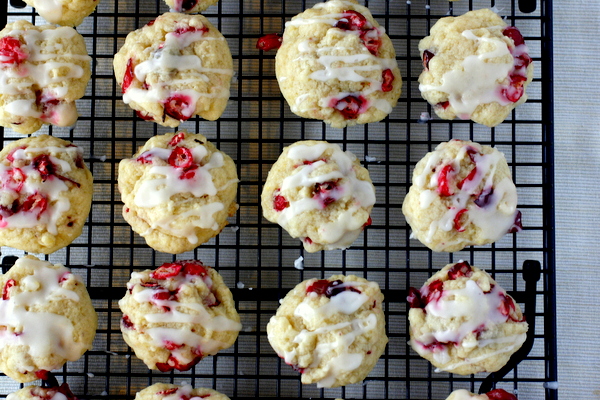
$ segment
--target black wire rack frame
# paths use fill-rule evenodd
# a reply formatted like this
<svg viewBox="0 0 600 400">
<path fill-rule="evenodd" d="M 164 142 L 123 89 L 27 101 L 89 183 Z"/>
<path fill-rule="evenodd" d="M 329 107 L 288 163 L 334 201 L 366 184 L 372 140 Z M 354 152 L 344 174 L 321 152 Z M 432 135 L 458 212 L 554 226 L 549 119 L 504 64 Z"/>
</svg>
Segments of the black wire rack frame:
<svg viewBox="0 0 600 400">
<path fill-rule="evenodd" d="M 73 129 L 46 126 L 39 131 L 70 140 L 84 149 L 85 158 L 94 176 L 94 200 L 83 234 L 69 246 L 45 258 L 66 265 L 84 278 L 99 316 L 99 325 L 93 348 L 78 361 L 68 363 L 45 384 L 67 382 L 78 398 L 130 400 L 144 387 L 157 382 L 187 383 L 217 389 L 235 400 L 262 397 L 294 398 L 445 399 L 451 391 L 463 388 L 473 392 L 498 387 L 517 394 L 520 400 L 558 398 L 554 383 L 557 379 L 555 296 L 552 44 L 551 0 L 465 0 L 453 2 L 430 0 L 370 0 L 365 3 L 393 41 L 404 83 L 402 97 L 390 116 L 381 122 L 341 129 L 331 128 L 319 121 L 303 119 L 291 113 L 278 88 L 274 70 L 274 53 L 256 50 L 256 40 L 264 34 L 283 32 L 285 22 L 317 1 L 222 0 L 204 13 L 225 36 L 233 55 L 235 72 L 228 108 L 218 121 L 205 121 L 196 117 L 184 122 L 179 128 L 203 134 L 235 160 L 240 180 L 238 192 L 239 211 L 219 236 L 177 259 L 197 258 L 217 269 L 232 290 L 244 327 L 234 346 L 202 361 L 189 371 L 165 373 L 148 370 L 124 342 L 119 329 L 121 314 L 117 305 L 132 271 L 156 267 L 176 257 L 151 250 L 121 217 L 122 205 L 116 184 L 118 163 L 154 135 L 174 131 L 137 118 L 134 112 L 124 104 L 112 70 L 112 60 L 127 35 L 169 9 L 161 0 L 116 1 L 100 0 L 97 10 L 76 28 L 84 37 L 92 62 L 92 77 L 85 96 L 78 101 L 79 121 Z M 420 95 L 417 80 L 422 68 L 417 45 L 439 18 L 491 6 L 522 32 L 535 64 L 535 78 L 528 88 L 529 101 L 515 109 L 505 122 L 492 129 L 463 120 L 446 121 L 435 118 L 424 123 L 420 113 L 434 113 Z M 300 281 L 314 277 L 327 277 L 336 273 L 355 274 L 378 282 L 386 298 L 384 305 L 389 343 L 385 352 L 365 382 L 331 390 L 301 384 L 299 374 L 280 360 L 268 344 L 265 326 L 284 295 Z M 491 375 L 481 374 L 465 376 L 434 372 L 433 367 L 408 347 L 406 290 L 411 286 L 420 287 L 427 278 L 448 263 L 462 259 L 487 270 L 521 304 L 532 327 L 523 350 L 513 357 L 508 367 Z M 453 254 L 434 253 L 413 239 L 400 209 L 416 162 L 440 143 L 453 138 L 467 139 L 496 147 L 506 155 L 518 192 L 524 230 L 485 247 L 471 247 Z M 377 203 L 372 214 L 373 221 L 350 249 L 308 254 L 303 251 L 301 243 L 261 217 L 260 195 L 267 173 L 284 146 L 303 139 L 328 140 L 357 155 L 370 172 L 377 191 Z M 38 26 L 46 22 L 20 0 L 0 1 L 0 24 L 25 18 Z M 22 252 L 2 246 L 3 264 L 5 271 Z M 0 375 L 0 397 L 23 386 Z M 2 145 L 23 137 L 0 127 Z M 294 268 L 294 261 L 303 256 L 304 269 Z"/>
</svg>

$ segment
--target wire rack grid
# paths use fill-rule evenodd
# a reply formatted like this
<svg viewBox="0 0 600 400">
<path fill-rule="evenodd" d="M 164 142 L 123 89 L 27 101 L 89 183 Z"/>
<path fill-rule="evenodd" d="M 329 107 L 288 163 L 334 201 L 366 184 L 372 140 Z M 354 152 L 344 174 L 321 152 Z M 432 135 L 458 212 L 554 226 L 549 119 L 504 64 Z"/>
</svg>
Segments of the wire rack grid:
<svg viewBox="0 0 600 400">
<path fill-rule="evenodd" d="M 149 371 L 124 343 L 119 328 L 120 312 L 117 305 L 132 271 L 156 267 L 176 257 L 151 250 L 121 217 L 122 204 L 116 185 L 117 162 L 132 155 L 148 138 L 171 130 L 136 118 L 134 112 L 121 101 L 120 89 L 113 76 L 112 59 L 127 34 L 168 10 L 161 0 L 118 1 L 100 0 L 97 10 L 76 28 L 84 37 L 93 60 L 92 77 L 85 96 L 77 104 L 81 115 L 75 129 L 44 127 L 40 132 L 63 137 L 82 147 L 95 179 L 93 206 L 82 235 L 68 247 L 46 257 L 49 261 L 66 264 L 85 279 L 100 319 L 93 349 L 55 373 L 57 380 L 68 382 L 77 397 L 88 399 L 134 399 L 136 392 L 155 382 L 175 382 L 215 388 L 234 399 L 265 397 L 300 398 L 445 399 L 452 390 L 463 388 L 476 392 L 486 375 L 461 376 L 434 372 L 430 364 L 408 348 L 406 290 L 411 286 L 420 287 L 429 276 L 449 262 L 463 259 L 488 270 L 522 304 L 526 292 L 521 272 L 524 260 L 538 260 L 542 266 L 542 280 L 528 294 L 538 305 L 526 311 L 529 321 L 535 320 L 532 350 L 521 363 L 498 382 L 496 386 L 517 392 L 521 400 L 558 397 L 550 382 L 556 381 L 556 360 L 554 276 L 554 237 L 551 0 L 538 0 L 532 13 L 522 13 L 516 0 L 465 0 L 452 3 L 434 0 L 370 0 L 366 4 L 393 41 L 403 78 L 403 95 L 391 115 L 382 122 L 336 130 L 316 121 L 303 119 L 292 114 L 280 93 L 274 73 L 274 54 L 256 50 L 256 40 L 264 34 L 283 31 L 285 22 L 317 1 L 222 0 L 204 13 L 225 36 L 233 54 L 235 74 L 229 104 L 222 118 L 213 122 L 193 118 L 179 127 L 203 134 L 236 161 L 240 181 L 238 199 L 239 211 L 219 236 L 177 259 L 197 258 L 217 269 L 232 290 L 244 327 L 234 347 L 205 359 L 188 372 L 162 373 Z M 466 121 L 422 120 L 421 113 L 433 111 L 419 95 L 417 78 L 422 68 L 417 46 L 438 18 L 492 6 L 522 31 L 535 64 L 535 77 L 528 89 L 529 100 L 514 111 L 504 123 L 492 129 Z M 284 294 L 302 280 L 337 273 L 356 274 L 378 282 L 386 295 L 385 308 L 389 345 L 365 383 L 334 389 L 318 389 L 313 385 L 300 385 L 299 375 L 281 361 L 268 345 L 265 326 Z M 525 229 L 488 246 L 469 248 L 455 254 L 435 254 L 410 237 L 401 209 L 415 163 L 439 143 L 453 138 L 468 139 L 495 146 L 506 155 L 517 187 Z M 377 191 L 377 203 L 372 214 L 373 222 L 350 249 L 310 254 L 303 252 L 301 244 L 261 217 L 260 192 L 267 174 L 283 147 L 301 139 L 329 140 L 355 153 L 369 170 Z M 24 18 L 40 26 L 45 21 L 20 0 L 0 1 L 0 23 Z M 19 388 L 19 384 L 0 376 L 0 394 L 5 395 Z M 22 137 L 7 129 L 0 130 L 0 140 L 4 144 Z M 2 255 L 22 255 L 18 250 L 2 247 Z M 294 269 L 294 261 L 303 256 L 304 269 Z M 531 1 L 522 0 L 521 7 L 533 5 Z"/>
</svg>

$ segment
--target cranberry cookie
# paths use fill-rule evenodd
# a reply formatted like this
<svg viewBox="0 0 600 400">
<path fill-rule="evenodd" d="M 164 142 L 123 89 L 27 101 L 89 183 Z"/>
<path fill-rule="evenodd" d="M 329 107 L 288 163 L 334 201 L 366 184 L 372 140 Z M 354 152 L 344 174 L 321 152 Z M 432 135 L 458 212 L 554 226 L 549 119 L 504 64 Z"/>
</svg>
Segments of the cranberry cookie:
<svg viewBox="0 0 600 400">
<path fill-rule="evenodd" d="M 234 215 L 237 210 L 236 198 L 238 181 L 235 164 L 231 158 L 219 150 L 202 135 L 179 132 L 152 137 L 131 159 L 123 159 L 119 165 L 118 185 L 124 205 L 123 216 L 136 232 L 144 237 L 149 246 L 159 251 L 176 254 L 191 250 L 219 234 L 227 224 L 227 217 Z"/>
<path fill-rule="evenodd" d="M 486 272 L 461 261 L 455 264 L 449 264 L 430 278 L 420 290 L 410 287 L 408 299 L 410 306 L 409 317 L 410 345 L 420 356 L 428 360 L 440 370 L 463 375 L 497 371 L 507 363 L 511 355 L 518 350 L 525 341 L 528 326 L 518 305 Z"/>
<path fill-rule="evenodd" d="M 320 141 L 301 141 L 286 147 L 275 164 L 271 168 L 262 192 L 262 209 L 265 218 L 282 226 L 292 237 L 301 239 L 306 250 L 310 252 L 335 249 L 344 249 L 350 246 L 360 234 L 365 226 L 371 224 L 370 213 L 375 203 L 375 189 L 369 177 L 369 173 L 352 153 L 342 151 L 338 145 Z"/>
<path fill-rule="evenodd" d="M 517 28 L 507 25 L 502 18 L 489 9 L 468 12 L 460 17 L 443 17 L 431 29 L 430 35 L 420 41 L 419 46 L 424 67 L 419 79 L 422 97 L 434 106 L 434 110 L 439 117 L 445 119 L 470 119 L 478 123 L 491 127 L 500 124 L 518 104 L 525 102 L 527 98 L 525 90 L 533 78 L 533 64 L 522 36 Z"/>
<path fill-rule="evenodd" d="M 8 400 L 77 400 L 77 399 L 69 387 L 69 386 L 66 382 L 57 387 L 28 386 L 9 394 L 6 398 Z"/>
<path fill-rule="evenodd" d="M 164 372 L 176 369 L 182 371 L 189 370 L 205 356 L 215 354 L 220 350 L 230 347 L 235 341 L 241 328 L 240 320 L 230 291 L 219 274 L 212 268 L 204 265 L 199 261 L 192 260 L 166 263 L 154 271 L 132 272 L 125 297 L 118 302 L 123 315 L 121 322 L 121 330 L 125 340 L 135 353 L 149 368 Z"/>
<path fill-rule="evenodd" d="M 404 201 L 402 210 L 413 231 L 412 235 L 432 250 L 437 251 L 456 252 L 470 245 L 483 245 L 495 242 L 509 232 L 517 232 L 521 230 L 521 212 L 517 210 L 517 192 L 509 169 L 503 154 L 494 148 L 467 141 L 454 140 L 440 144 L 417 163 L 413 175 L 412 185 Z"/>
<path fill-rule="evenodd" d="M 379 121 L 391 113 L 401 93 L 402 82 L 392 43 L 382 27 L 375 21 L 367 8 L 359 5 L 353 0 L 331 0 L 324 3 L 319 3 L 287 22 L 281 46 L 277 52 L 276 61 L 276 74 L 280 88 L 292 111 L 299 116 L 322 120 L 336 128 Z"/>
<path fill-rule="evenodd" d="M 0 370 L 13 379 L 22 383 L 40 379 L 47 379 L 48 372 L 62 367 L 65 362 L 78 360 L 87 350 L 91 349 L 97 326 L 97 316 L 84 284 L 78 276 L 72 274 L 69 269 L 61 265 L 55 265 L 32 256 L 26 256 L 19 259 L 7 273 L 0 276 L 0 284 L 2 288 L 2 300 L 0 304 Z"/>
<path fill-rule="evenodd" d="M 507 392 L 503 389 L 496 389 L 484 394 L 479 395 L 471 393 L 463 389 L 453 391 L 450 395 L 446 400 L 517 400 L 517 397 Z"/>
<path fill-rule="evenodd" d="M 0 33 L 0 125 L 22 134 L 30 134 L 40 129 L 43 124 L 50 124 L 63 127 L 73 126 L 78 117 L 75 101 L 83 96 L 90 77 L 90 58 L 87 53 L 85 42 L 82 36 L 71 27 L 35 26 L 26 21 L 17 21 L 6 26 Z"/>
<path fill-rule="evenodd" d="M 173 384 L 157 383 L 144 389 L 136 394 L 135 400 L 198 400 L 202 399 L 213 400 L 231 400 L 225 395 L 212 389 L 204 388 L 193 389 L 191 385 L 178 386 Z"/>
<path fill-rule="evenodd" d="M 362 381 L 370 372 L 383 352 L 388 341 L 385 331 L 385 321 L 382 309 L 383 296 L 377 283 L 354 276 L 335 275 L 327 279 L 311 279 L 302 282 L 286 295 L 275 315 L 270 320 L 267 326 L 268 340 L 280 358 L 302 374 L 301 379 L 303 384 L 317 383 L 317 387 L 338 387 Z"/>
<path fill-rule="evenodd" d="M 175 127 L 196 114 L 207 120 L 217 120 L 225 110 L 230 94 L 230 84 L 233 74 L 231 53 L 224 37 L 206 18 L 200 15 L 188 15 L 177 13 L 165 13 L 142 28 L 132 32 L 128 35 L 123 46 L 114 57 L 114 69 L 116 78 L 122 89 L 123 101 L 135 110 L 140 118 L 152 121 L 165 126 Z"/>
<path fill-rule="evenodd" d="M 35 8 L 38 14 L 50 23 L 72 27 L 81 24 L 84 18 L 91 14 L 99 3 L 99 0 L 23 0 L 29 5 Z"/>
<path fill-rule="evenodd" d="M 90 210 L 93 190 L 93 177 L 84 163 L 81 149 L 67 141 L 46 135 L 35 137 L 25 138 L 9 144 L 0 151 L 0 245 L 12 247 L 30 252 L 49 254 L 68 245 L 80 235 Z"/>
</svg>

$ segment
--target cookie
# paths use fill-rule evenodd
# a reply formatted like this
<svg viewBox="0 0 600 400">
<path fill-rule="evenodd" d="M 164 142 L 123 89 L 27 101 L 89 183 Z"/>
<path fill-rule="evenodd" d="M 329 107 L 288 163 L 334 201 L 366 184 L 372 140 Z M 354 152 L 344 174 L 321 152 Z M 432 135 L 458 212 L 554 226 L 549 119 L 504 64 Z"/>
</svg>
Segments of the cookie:
<svg viewBox="0 0 600 400">
<path fill-rule="evenodd" d="M 59 264 L 55 265 L 32 256 L 25 256 L 17 260 L 8 272 L 0 276 L 0 284 L 2 288 L 2 300 L 0 304 L 0 370 L 13 379 L 22 383 L 40 379 L 47 379 L 49 371 L 61 368 L 66 361 L 77 361 L 87 350 L 91 349 L 97 326 L 97 316 L 85 286 L 80 277 L 71 273 L 69 269 Z"/>
<path fill-rule="evenodd" d="M 179 132 L 152 137 L 131 159 L 123 159 L 119 165 L 118 186 L 124 206 L 123 215 L 134 231 L 144 237 L 148 245 L 158 251 L 175 254 L 191 250 L 215 236 L 227 225 L 227 217 L 234 215 L 237 210 L 236 198 L 238 181 L 235 164 L 229 156 L 219 150 L 202 135 Z"/>
<path fill-rule="evenodd" d="M 204 11 L 210 7 L 218 2 L 218 0 L 165 0 L 165 3 L 170 7 L 171 11 L 177 12 L 192 13 L 199 13 Z"/>
<path fill-rule="evenodd" d="M 29 252 L 49 254 L 68 245 L 80 235 L 90 210 L 93 190 L 93 177 L 84 163 L 81 149 L 67 141 L 46 135 L 26 138 L 8 144 L 0 152 L 0 245 L 9 246 Z"/>
<path fill-rule="evenodd" d="M 60 25 L 73 27 L 81 24 L 84 18 L 91 14 L 95 9 L 100 0 L 24 0 L 29 6 L 34 7 L 38 14 L 50 23 Z"/>
<path fill-rule="evenodd" d="M 476 395 L 478 394 L 471 393 L 463 389 L 453 391 L 450 395 L 446 400 L 517 400 L 517 397 L 509 393 L 502 389 L 496 389 L 484 394 Z"/>
<path fill-rule="evenodd" d="M 66 382 L 57 387 L 51 387 L 29 386 L 23 388 L 6 396 L 6 400 L 77 400 L 77 398 L 71 391 L 67 383 Z"/>
<path fill-rule="evenodd" d="M 165 13 L 143 27 L 128 34 L 124 44 L 114 58 L 114 66 L 115 76 L 122 89 L 123 101 L 136 111 L 138 116 L 143 119 L 153 121 L 164 126 L 175 127 L 197 114 L 207 120 L 217 120 L 226 108 L 230 93 L 229 89 L 233 71 L 233 61 L 227 42 L 220 32 L 202 15 L 188 15 L 177 13 Z"/>
<path fill-rule="evenodd" d="M 151 369 L 166 372 L 175 369 L 182 371 L 189 370 L 205 356 L 214 354 L 233 345 L 241 328 L 240 320 L 230 291 L 219 274 L 213 268 L 203 265 L 200 261 L 191 260 L 166 263 L 154 271 L 148 270 L 132 273 L 125 297 L 118 302 L 123 315 L 121 322 L 121 330 L 126 343 L 134 350 L 136 355 Z"/>
<path fill-rule="evenodd" d="M 404 200 L 402 211 L 412 229 L 412 235 L 432 250 L 436 251 L 455 252 L 471 245 L 483 245 L 495 242 L 507 233 L 521 231 L 521 212 L 517 210 L 517 193 L 510 171 L 503 154 L 494 148 L 469 141 L 452 140 L 441 144 L 417 163 L 413 174 L 412 185 Z"/>
<path fill-rule="evenodd" d="M 367 8 L 359 5 L 353 0 L 331 0 L 324 3 L 320 3 L 296 16 L 286 23 L 282 44 L 276 54 L 276 73 L 279 86 L 293 113 L 302 117 L 322 120 L 337 128 L 380 121 L 390 114 L 401 93 L 402 81 L 392 42 L 385 33 L 385 29 L 376 22 Z"/>
<path fill-rule="evenodd" d="M 0 33 L 0 125 L 22 134 L 30 134 L 40 129 L 44 123 L 62 127 L 69 127 L 76 123 L 78 116 L 75 101 L 83 96 L 90 77 L 90 60 L 83 37 L 72 28 L 68 27 L 42 26 L 34 26 L 29 22 L 22 20 L 7 25 Z"/>
<path fill-rule="evenodd" d="M 388 341 L 385 331 L 385 320 L 382 308 L 383 296 L 377 283 L 354 276 L 335 275 L 327 279 L 310 279 L 302 282 L 286 295 L 276 313 L 270 320 L 267 326 L 268 340 L 279 357 L 301 374 L 301 382 L 305 384 L 316 383 L 318 387 L 337 387 L 359 382 L 366 378 L 382 354 Z"/>
<path fill-rule="evenodd" d="M 470 119 L 475 122 L 491 127 L 495 126 L 503 122 L 512 110 L 527 99 L 526 88 L 533 78 L 533 64 L 522 36 L 517 28 L 507 25 L 501 17 L 489 9 L 474 10 L 458 17 L 443 17 L 431 28 L 430 35 L 420 41 L 419 48 L 423 62 L 424 69 L 419 78 L 421 96 L 432 105 L 436 114 L 443 119 Z"/>
<path fill-rule="evenodd" d="M 369 173 L 352 153 L 342 151 L 338 145 L 320 141 L 299 141 L 285 148 L 277 161 L 271 168 L 262 192 L 262 203 L 263 215 L 267 220 L 277 223 L 293 237 L 301 239 L 306 250 L 310 252 L 335 249 L 344 249 L 350 246 L 366 226 L 371 224 L 370 213 L 375 203 L 375 189 L 369 177 Z"/>
<path fill-rule="evenodd" d="M 485 272 L 463 261 L 453 264 L 448 264 L 429 279 L 420 290 L 410 287 L 408 299 L 410 306 L 409 317 L 410 345 L 420 356 L 428 360 L 437 368 L 436 372 L 445 371 L 462 375 L 498 371 L 507 363 L 511 355 L 518 350 L 525 341 L 528 327 L 518 304 Z"/>
<path fill-rule="evenodd" d="M 144 389 L 136 394 L 135 400 L 180 400 L 197 399 L 220 400 L 231 400 L 225 395 L 212 389 L 204 388 L 198 388 L 194 389 L 191 385 L 186 385 L 180 386 L 172 384 L 157 383 Z"/>
</svg>

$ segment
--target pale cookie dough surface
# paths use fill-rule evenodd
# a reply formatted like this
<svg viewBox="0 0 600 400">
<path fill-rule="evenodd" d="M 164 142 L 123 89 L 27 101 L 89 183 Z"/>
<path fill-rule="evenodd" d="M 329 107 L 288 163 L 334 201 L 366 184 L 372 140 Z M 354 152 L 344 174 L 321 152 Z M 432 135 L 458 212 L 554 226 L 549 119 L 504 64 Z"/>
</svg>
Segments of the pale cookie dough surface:
<svg viewBox="0 0 600 400">
<path fill-rule="evenodd" d="M 382 309 L 383 296 L 377 283 L 354 276 L 335 275 L 326 280 L 311 279 L 302 282 L 286 295 L 276 313 L 270 320 L 267 326 L 268 339 L 275 352 L 288 364 L 301 374 L 301 380 L 303 384 L 317 383 L 317 387 L 337 387 L 359 382 L 366 378 L 383 352 L 388 341 L 385 331 L 385 321 Z"/>
<path fill-rule="evenodd" d="M 455 252 L 471 245 L 483 245 L 496 242 L 509 232 L 517 232 L 521 230 L 521 212 L 517 210 L 517 190 L 512 180 L 510 170 L 502 153 L 491 147 L 468 141 L 452 140 L 441 144 L 417 163 L 413 174 L 412 185 L 404 200 L 402 211 L 412 229 L 412 235 L 432 250 L 437 251 Z"/>
<path fill-rule="evenodd" d="M 206 388 L 194 388 L 190 385 L 184 385 L 180 386 L 172 384 L 157 383 L 144 389 L 136 394 L 135 400 L 199 400 L 203 399 L 212 400 L 230 400 L 228 396 L 214 390 Z"/>
<path fill-rule="evenodd" d="M 232 159 L 224 153 L 220 151 L 202 135 L 180 132 L 156 136 L 152 138 L 130 159 L 123 159 L 119 165 L 118 186 L 124 206 L 123 215 L 134 231 L 144 237 L 148 245 L 156 250 L 168 253 L 177 254 L 191 250 L 220 233 L 227 224 L 227 217 L 234 215 L 237 210 L 236 198 L 238 181 L 236 167 Z"/>
<path fill-rule="evenodd" d="M 13 379 L 22 383 L 32 381 L 45 376 L 49 371 L 61 368 L 66 361 L 77 361 L 87 350 L 91 349 L 97 326 L 97 316 L 84 284 L 78 276 L 72 274 L 69 269 L 59 264 L 55 265 L 31 256 L 26 256 L 19 259 L 7 273 L 0 276 L 0 285 L 3 289 L 0 306 L 0 370 Z"/>
<path fill-rule="evenodd" d="M 170 7 L 171 11 L 177 12 L 190 13 L 199 13 L 208 9 L 211 5 L 217 4 L 218 0 L 165 0 L 165 3 Z"/>
<path fill-rule="evenodd" d="M 122 89 L 123 101 L 136 111 L 140 118 L 153 121 L 164 126 L 174 127 L 197 114 L 207 120 L 217 120 L 226 108 L 230 93 L 229 89 L 233 72 L 233 61 L 227 42 L 220 32 L 203 15 L 187 15 L 179 13 L 165 13 L 152 22 L 128 35 L 123 46 L 115 56 L 113 65 L 116 78 Z"/>
<path fill-rule="evenodd" d="M 336 128 L 379 121 L 391 113 L 401 93 L 402 80 L 395 57 L 395 51 L 392 43 L 385 31 L 373 18 L 369 10 L 353 1 L 332 0 L 324 3 L 320 3 L 296 16 L 286 23 L 282 44 L 276 54 L 276 74 L 280 88 L 292 111 L 302 117 L 322 120 Z"/>
<path fill-rule="evenodd" d="M 49 254 L 68 245 L 80 235 L 90 210 L 93 190 L 93 177 L 84 163 L 81 149 L 67 141 L 46 135 L 41 135 L 36 137 L 25 138 L 9 144 L 0 151 L 0 245 L 12 247 L 30 252 Z"/>
<path fill-rule="evenodd" d="M 450 395 L 446 400 L 517 400 L 516 396 L 507 392 L 502 389 L 496 389 L 489 392 L 485 394 L 478 395 L 478 394 L 471 393 L 463 389 L 453 391 Z"/>
<path fill-rule="evenodd" d="M 525 341 L 528 327 L 518 304 L 485 272 L 464 262 L 449 264 L 430 278 L 419 291 L 410 287 L 408 299 L 410 305 L 409 318 L 410 346 L 422 357 L 430 361 L 440 371 L 445 371 L 462 375 L 498 371 L 507 363 L 511 355 L 519 349 Z"/>
<path fill-rule="evenodd" d="M 299 141 L 285 148 L 276 163 L 272 166 L 263 189 L 261 198 L 264 217 L 269 221 L 277 223 L 293 237 L 302 239 L 305 250 L 310 252 L 335 249 L 345 249 L 353 243 L 365 227 L 371 223 L 370 213 L 375 203 L 375 189 L 370 179 L 368 170 L 362 167 L 358 159 L 348 151 L 344 152 L 337 144 L 332 144 L 322 141 Z"/>
<path fill-rule="evenodd" d="M 241 328 L 240 320 L 230 291 L 224 283 L 222 278 L 213 268 L 203 265 L 200 261 L 191 260 L 166 263 L 154 271 L 148 270 L 132 273 L 125 297 L 119 301 L 119 306 L 124 315 L 121 321 L 121 331 L 126 342 L 149 368 L 164 372 L 176 369 L 182 371 L 189 370 L 205 356 L 212 355 L 231 346 L 235 341 Z"/>
<path fill-rule="evenodd" d="M 6 396 L 6 400 L 78 400 L 71 391 L 67 383 L 63 383 L 58 387 L 51 387 L 29 386 L 23 388 Z"/>
<path fill-rule="evenodd" d="M 81 24 L 84 18 L 91 14 L 99 3 L 99 0 L 23 0 L 29 5 L 35 8 L 36 12 L 47 21 L 54 24 L 73 27 Z"/>
<path fill-rule="evenodd" d="M 29 22 L 22 20 L 7 25 L 0 33 L 0 125 L 22 134 L 30 134 L 40 129 L 43 124 L 50 124 L 63 127 L 68 127 L 74 125 L 78 117 L 75 101 L 83 96 L 90 77 L 90 60 L 83 37 L 72 28 L 68 27 L 42 26 L 34 26 Z"/>
<path fill-rule="evenodd" d="M 527 98 L 525 90 L 533 78 L 533 64 L 521 35 L 516 28 L 507 26 L 502 18 L 488 8 L 470 12 L 458 17 L 443 17 L 431 29 L 430 35 L 420 41 L 419 48 L 425 69 L 419 77 L 419 88 L 424 99 L 434 106 L 434 110 L 438 116 L 444 119 L 470 119 L 478 123 L 492 127 L 501 123 L 517 105 L 525 102 Z"/>
</svg>

